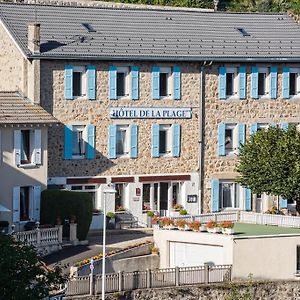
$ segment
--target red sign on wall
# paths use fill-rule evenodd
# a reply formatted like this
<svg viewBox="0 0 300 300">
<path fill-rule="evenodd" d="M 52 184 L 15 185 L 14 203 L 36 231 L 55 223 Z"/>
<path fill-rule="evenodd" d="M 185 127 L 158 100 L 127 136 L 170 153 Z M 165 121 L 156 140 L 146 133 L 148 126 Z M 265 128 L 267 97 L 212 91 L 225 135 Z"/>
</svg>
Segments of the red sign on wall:
<svg viewBox="0 0 300 300">
<path fill-rule="evenodd" d="M 136 196 L 141 196 L 141 189 L 140 188 L 136 188 Z"/>
</svg>

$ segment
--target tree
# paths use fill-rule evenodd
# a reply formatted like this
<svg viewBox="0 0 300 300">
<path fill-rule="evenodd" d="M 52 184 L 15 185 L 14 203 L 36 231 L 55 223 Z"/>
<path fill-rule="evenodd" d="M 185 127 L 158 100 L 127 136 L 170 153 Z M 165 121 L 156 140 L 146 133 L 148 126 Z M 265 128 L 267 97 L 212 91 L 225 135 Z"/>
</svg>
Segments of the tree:
<svg viewBox="0 0 300 300">
<path fill-rule="evenodd" d="M 300 211 L 300 135 L 295 126 L 289 126 L 287 130 L 282 129 L 278 127 L 270 127 L 269 129 L 259 131 L 250 138 L 245 144 L 240 147 L 240 152 L 237 170 L 240 174 L 238 181 L 241 185 L 250 188 L 253 192 L 258 194 L 265 193 L 277 196 L 281 196 L 286 199 L 297 201 L 297 211 Z"/>
<path fill-rule="evenodd" d="M 27 246 L 15 240 L 12 236 L 0 234 L 0 247 L 1 251 L 0 260 L 0 282 L 1 290 L 0 299 L 20 300 L 29 299 L 33 300 L 42 299 L 50 294 L 48 292 L 54 289 L 58 289 L 59 285 L 65 282 L 66 278 L 62 275 L 61 270 L 58 266 L 51 270 L 47 270 L 39 259 L 37 254 L 33 247 Z"/>
</svg>

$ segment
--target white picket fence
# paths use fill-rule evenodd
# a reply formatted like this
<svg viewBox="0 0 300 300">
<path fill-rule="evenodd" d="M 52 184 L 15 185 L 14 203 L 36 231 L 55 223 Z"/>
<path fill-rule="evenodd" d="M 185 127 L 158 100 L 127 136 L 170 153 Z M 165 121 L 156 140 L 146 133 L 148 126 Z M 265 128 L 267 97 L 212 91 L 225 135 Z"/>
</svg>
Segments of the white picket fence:
<svg viewBox="0 0 300 300">
<path fill-rule="evenodd" d="M 271 225 L 283 227 L 295 227 L 300 228 L 300 217 L 296 216 L 276 215 L 259 213 L 243 211 L 238 211 L 234 212 L 230 212 L 210 213 L 198 215 L 192 215 L 172 217 L 170 218 L 176 220 L 180 219 L 184 219 L 188 221 L 199 221 L 204 224 L 210 221 L 215 221 L 217 222 L 228 221 L 245 223 L 267 225 Z"/>
<path fill-rule="evenodd" d="M 194 284 L 223 282 L 231 280 L 231 265 L 223 265 L 211 266 L 205 265 L 207 266 L 187 267 L 181 267 L 132 272 L 123 272 L 108 274 L 105 275 L 105 284 L 107 293 L 126 291 L 137 289 L 155 288 L 188 285 Z M 67 284 L 66 291 L 66 296 L 85 295 L 96 295 L 101 293 L 102 283 L 102 275 L 90 276 L 73 277 Z"/>
</svg>

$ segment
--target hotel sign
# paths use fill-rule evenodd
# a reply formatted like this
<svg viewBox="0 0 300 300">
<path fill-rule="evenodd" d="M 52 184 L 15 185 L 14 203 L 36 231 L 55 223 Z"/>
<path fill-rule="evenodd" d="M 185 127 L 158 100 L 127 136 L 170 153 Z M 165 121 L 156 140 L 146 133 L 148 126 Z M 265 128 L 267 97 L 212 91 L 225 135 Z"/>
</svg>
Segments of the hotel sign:
<svg viewBox="0 0 300 300">
<path fill-rule="evenodd" d="M 153 107 L 115 107 L 110 109 L 110 118 L 115 119 L 190 119 L 192 116 L 192 109 L 187 107 L 179 108 L 173 107 L 175 108 Z"/>
</svg>

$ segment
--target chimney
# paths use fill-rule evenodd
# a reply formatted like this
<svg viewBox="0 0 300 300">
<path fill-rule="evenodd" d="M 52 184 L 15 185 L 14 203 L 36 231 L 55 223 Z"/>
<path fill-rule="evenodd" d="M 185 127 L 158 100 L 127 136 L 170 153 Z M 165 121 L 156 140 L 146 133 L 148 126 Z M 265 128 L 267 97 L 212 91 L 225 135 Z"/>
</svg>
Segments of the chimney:
<svg viewBox="0 0 300 300">
<path fill-rule="evenodd" d="M 28 49 L 33 53 L 40 53 L 40 24 L 38 23 L 31 23 L 29 24 L 28 25 Z"/>
</svg>

